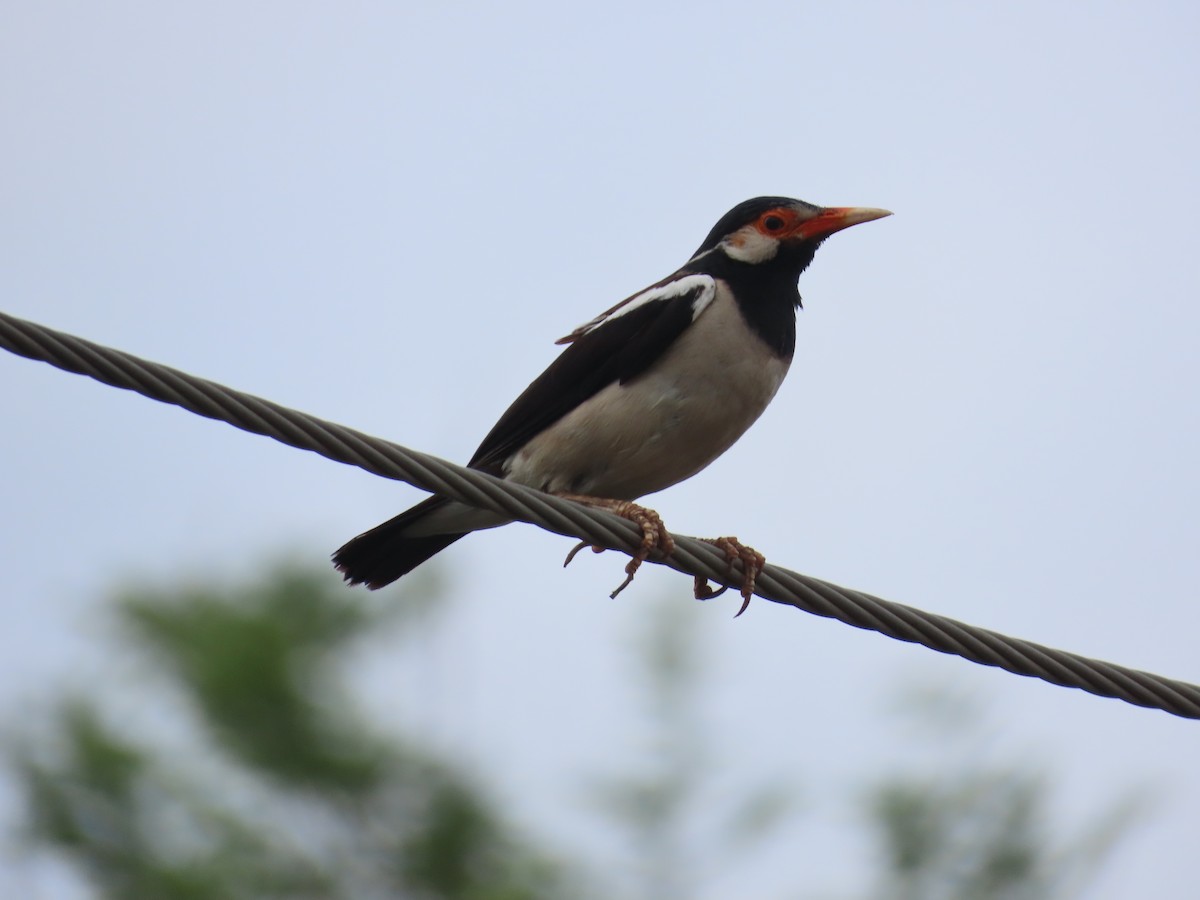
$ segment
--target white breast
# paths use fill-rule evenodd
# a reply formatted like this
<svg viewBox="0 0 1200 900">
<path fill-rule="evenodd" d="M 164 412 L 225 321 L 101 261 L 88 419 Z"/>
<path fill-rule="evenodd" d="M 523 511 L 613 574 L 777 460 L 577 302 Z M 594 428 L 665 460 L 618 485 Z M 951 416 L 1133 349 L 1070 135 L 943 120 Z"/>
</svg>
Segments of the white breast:
<svg viewBox="0 0 1200 900">
<path fill-rule="evenodd" d="M 626 385 L 610 385 L 529 442 L 508 465 L 506 475 L 513 480 L 548 491 L 565 491 L 619 499 L 632 499 L 664 489 L 700 471 L 730 447 L 762 413 L 779 388 L 790 362 L 777 358 L 747 326 L 725 284 L 719 282 L 716 298 L 653 368 Z"/>
</svg>

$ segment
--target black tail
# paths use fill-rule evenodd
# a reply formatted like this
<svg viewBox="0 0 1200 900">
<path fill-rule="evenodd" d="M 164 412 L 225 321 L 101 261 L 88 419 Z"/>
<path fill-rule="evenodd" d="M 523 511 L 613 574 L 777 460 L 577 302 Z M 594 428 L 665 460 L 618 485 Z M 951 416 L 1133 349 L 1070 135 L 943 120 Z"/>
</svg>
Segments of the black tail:
<svg viewBox="0 0 1200 900">
<path fill-rule="evenodd" d="M 441 497 L 434 496 L 393 518 L 352 539 L 333 554 L 334 565 L 350 584 L 364 584 L 372 590 L 387 586 L 470 532 L 431 535 L 424 537 L 406 537 L 401 533 L 420 517 L 448 501 Z"/>
</svg>

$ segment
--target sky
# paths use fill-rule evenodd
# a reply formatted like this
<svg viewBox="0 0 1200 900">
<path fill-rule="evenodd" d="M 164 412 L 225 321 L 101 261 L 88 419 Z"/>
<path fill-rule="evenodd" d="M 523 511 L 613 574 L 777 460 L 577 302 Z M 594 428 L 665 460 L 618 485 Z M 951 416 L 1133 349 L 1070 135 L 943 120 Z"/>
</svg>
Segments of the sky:
<svg viewBox="0 0 1200 900">
<path fill-rule="evenodd" d="M 1198 683 L 1200 276 L 1192 255 L 1200 230 L 1200 10 L 1193 4 L 938 3 L 554 4 L 50 3 L 0 5 L 0 309 L 451 459 L 465 460 L 502 410 L 557 353 L 553 340 L 683 263 L 726 209 L 760 193 L 892 209 L 896 215 L 834 236 L 802 278 L 796 362 L 770 410 L 725 457 L 691 480 L 651 499 L 669 527 L 684 534 L 735 534 L 784 566 L 997 631 Z M 616 554 L 584 555 L 563 571 L 568 540 L 517 524 L 457 543 L 444 560 L 455 603 L 416 661 L 362 660 L 364 687 L 381 722 L 401 712 L 457 758 L 484 771 L 524 820 L 553 823 L 566 842 L 602 845 L 578 778 L 639 757 L 637 688 L 628 677 L 631 648 L 648 606 L 667 597 L 699 620 L 712 665 L 703 685 L 708 721 L 719 736 L 719 779 L 774 778 L 797 784 L 809 803 L 793 832 L 707 882 L 702 896 L 821 897 L 854 890 L 865 847 L 842 799 L 864 777 L 939 758 L 898 740 L 888 701 L 908 682 L 965 690 L 991 722 L 986 754 L 1031 759 L 1053 776 L 1057 827 L 1084 827 L 1109 798 L 1137 789 L 1154 801 L 1088 896 L 1191 896 L 1200 805 L 1200 734 L 1195 723 L 989 669 L 760 601 L 735 623 L 736 599 L 695 604 L 686 578 L 649 566 L 617 601 L 606 596 L 623 575 Z M 250 573 L 289 552 L 318 564 L 343 541 L 419 499 L 420 492 L 9 354 L 0 354 L 0 556 L 6 563 L 7 626 L 0 631 L 0 722 L 36 716 L 61 687 L 109 676 L 103 613 L 114 584 Z M 0 791 L 0 815 L 12 815 L 12 787 Z"/>
</svg>

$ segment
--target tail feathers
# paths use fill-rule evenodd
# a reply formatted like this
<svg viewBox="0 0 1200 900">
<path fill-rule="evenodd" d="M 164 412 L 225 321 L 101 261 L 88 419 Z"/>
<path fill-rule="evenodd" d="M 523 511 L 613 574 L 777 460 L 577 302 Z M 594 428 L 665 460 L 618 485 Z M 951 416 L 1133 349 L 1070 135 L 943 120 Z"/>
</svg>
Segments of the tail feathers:
<svg viewBox="0 0 1200 900">
<path fill-rule="evenodd" d="M 333 563 L 350 584 L 364 584 L 372 590 L 384 587 L 398 579 L 470 532 L 440 534 L 418 537 L 406 537 L 403 533 L 418 519 L 448 502 L 443 498 L 434 496 L 401 514 L 352 539 L 333 554 Z"/>
</svg>

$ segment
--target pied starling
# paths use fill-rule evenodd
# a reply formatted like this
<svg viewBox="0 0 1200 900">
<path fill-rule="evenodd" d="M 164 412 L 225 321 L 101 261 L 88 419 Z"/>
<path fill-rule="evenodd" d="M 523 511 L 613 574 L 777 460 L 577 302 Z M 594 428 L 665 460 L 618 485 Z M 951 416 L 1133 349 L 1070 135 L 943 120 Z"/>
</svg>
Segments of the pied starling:
<svg viewBox="0 0 1200 900">
<path fill-rule="evenodd" d="M 613 306 L 558 341 L 568 347 L 507 409 L 470 459 L 469 467 L 627 517 L 643 528 L 643 546 L 626 568 L 629 577 L 654 548 L 669 556 L 674 543 L 656 513 L 631 502 L 693 476 L 727 450 L 762 413 L 779 388 L 793 358 L 796 313 L 801 301 L 796 282 L 823 241 L 835 232 L 891 214 L 886 210 L 854 207 L 825 208 L 783 197 L 760 197 L 738 204 L 721 218 L 685 265 L 669 276 Z M 376 589 L 393 582 L 468 533 L 507 523 L 503 515 L 435 495 L 346 543 L 332 558 L 348 582 Z M 713 541 L 744 566 L 743 596 L 748 600 L 763 557 L 730 537 Z M 703 579 L 697 579 L 697 596 L 713 596 Z"/>
</svg>

